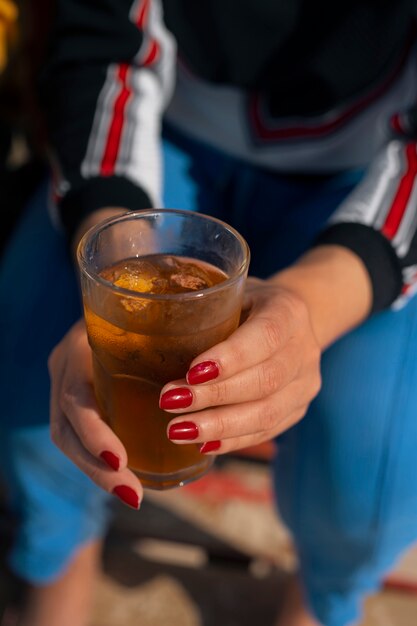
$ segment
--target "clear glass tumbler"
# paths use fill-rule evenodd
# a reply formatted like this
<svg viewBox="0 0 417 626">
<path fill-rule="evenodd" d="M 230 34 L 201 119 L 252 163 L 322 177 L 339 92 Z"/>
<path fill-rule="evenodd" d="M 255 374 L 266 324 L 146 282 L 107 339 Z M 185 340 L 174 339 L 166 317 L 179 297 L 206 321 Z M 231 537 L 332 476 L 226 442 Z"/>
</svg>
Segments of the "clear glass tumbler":
<svg viewBox="0 0 417 626">
<path fill-rule="evenodd" d="M 238 327 L 244 287 L 249 261 L 249 250 L 245 241 L 236 230 L 216 219 L 195 212 L 157 209 L 129 213 L 103 222 L 86 233 L 79 245 L 78 254 L 86 324 L 93 355 L 94 388 L 102 416 L 127 448 L 129 466 L 138 476 L 145 487 L 161 490 L 180 485 L 203 475 L 212 465 L 213 457 L 200 454 L 198 444 L 173 444 L 167 437 L 167 424 L 173 417 L 159 408 L 160 390 L 166 383 L 184 377 L 192 360 L 202 352 L 228 337 Z M 213 265 L 225 275 L 223 282 L 207 288 L 181 293 L 158 294 L 134 291 L 117 285 L 103 277 L 105 270 L 123 262 L 163 254 Z"/>
</svg>

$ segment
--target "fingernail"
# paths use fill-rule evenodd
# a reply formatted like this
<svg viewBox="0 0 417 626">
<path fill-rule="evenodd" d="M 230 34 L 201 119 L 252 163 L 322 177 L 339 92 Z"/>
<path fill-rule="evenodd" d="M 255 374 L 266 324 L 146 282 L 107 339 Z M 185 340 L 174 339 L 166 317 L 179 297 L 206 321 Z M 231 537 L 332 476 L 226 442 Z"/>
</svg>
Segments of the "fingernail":
<svg viewBox="0 0 417 626">
<path fill-rule="evenodd" d="M 113 488 L 113 493 L 121 500 L 126 504 L 137 510 L 139 507 L 139 497 L 137 493 L 130 487 L 125 485 L 121 485 Z"/>
<path fill-rule="evenodd" d="M 120 458 L 116 455 L 110 451 L 105 450 L 107 451 L 103 451 L 100 455 L 101 459 L 112 469 L 116 471 L 119 469 L 120 465 Z"/>
<path fill-rule="evenodd" d="M 185 388 L 176 388 L 167 391 L 161 396 L 160 401 L 160 408 L 165 410 L 176 409 L 181 409 L 189 407 L 192 403 L 193 399 L 193 394 L 189 389 Z"/>
<path fill-rule="evenodd" d="M 218 440 L 213 440 L 215 441 L 204 442 L 200 448 L 200 453 L 203 453 L 202 454 L 211 452 L 215 451 L 219 449 L 222 443 Z"/>
<path fill-rule="evenodd" d="M 197 384 L 206 382 L 214 379 L 218 377 L 219 373 L 219 368 L 216 362 L 212 361 L 205 361 L 192 367 L 188 372 L 186 376 L 187 382 L 190 384 Z"/>
<path fill-rule="evenodd" d="M 195 440 L 199 434 L 197 425 L 195 423 L 184 421 L 186 422 L 176 423 L 169 427 L 168 436 L 169 440 Z"/>
</svg>

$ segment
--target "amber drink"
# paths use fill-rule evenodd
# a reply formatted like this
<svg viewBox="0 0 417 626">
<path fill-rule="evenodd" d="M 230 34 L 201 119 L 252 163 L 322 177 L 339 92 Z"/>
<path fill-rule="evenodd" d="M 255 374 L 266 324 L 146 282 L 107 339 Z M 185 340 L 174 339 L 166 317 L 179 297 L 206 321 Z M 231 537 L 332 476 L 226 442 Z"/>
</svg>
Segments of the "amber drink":
<svg viewBox="0 0 417 626">
<path fill-rule="evenodd" d="M 149 210 L 125 215 L 105 222 L 89 231 L 81 242 L 78 253 L 88 337 L 92 349 L 95 392 L 102 416 L 126 446 L 129 465 L 147 488 L 164 489 L 183 484 L 204 474 L 212 464 L 212 458 L 199 453 L 200 444 L 173 444 L 167 437 L 167 425 L 173 415 L 159 409 L 160 390 L 167 382 L 184 378 L 192 360 L 204 351 L 227 337 L 238 326 L 244 284 L 249 258 L 247 245 L 237 232 L 218 220 L 187 211 Z"/>
</svg>

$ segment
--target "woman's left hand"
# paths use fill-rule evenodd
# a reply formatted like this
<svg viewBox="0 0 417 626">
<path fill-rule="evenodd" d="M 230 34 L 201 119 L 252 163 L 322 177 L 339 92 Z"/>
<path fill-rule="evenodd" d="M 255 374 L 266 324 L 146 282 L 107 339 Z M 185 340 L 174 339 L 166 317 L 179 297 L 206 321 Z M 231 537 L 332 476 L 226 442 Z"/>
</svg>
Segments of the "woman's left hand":
<svg viewBox="0 0 417 626">
<path fill-rule="evenodd" d="M 320 362 L 321 351 L 313 330 L 307 305 L 301 297 L 271 281 L 248 279 L 244 310 L 245 321 L 230 337 L 197 357 L 191 364 L 185 380 L 170 382 L 161 391 L 160 408 L 178 415 L 168 425 L 168 438 L 177 444 L 200 443 L 202 453 L 223 453 L 253 445 L 269 440 L 291 427 L 303 417 L 310 403 L 321 387 Z"/>
</svg>

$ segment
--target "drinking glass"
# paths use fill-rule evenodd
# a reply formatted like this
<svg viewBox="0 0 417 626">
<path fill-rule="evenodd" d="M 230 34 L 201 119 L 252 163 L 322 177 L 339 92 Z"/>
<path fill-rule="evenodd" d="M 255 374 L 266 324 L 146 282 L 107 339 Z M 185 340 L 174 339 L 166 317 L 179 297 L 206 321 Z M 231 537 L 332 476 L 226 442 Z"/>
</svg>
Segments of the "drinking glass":
<svg viewBox="0 0 417 626">
<path fill-rule="evenodd" d="M 96 397 L 102 417 L 110 426 L 126 447 L 129 467 L 136 473 L 145 487 L 161 490 L 180 485 L 203 475 L 213 463 L 213 457 L 199 453 L 200 444 L 174 444 L 167 438 L 167 425 L 173 416 L 159 408 L 160 391 L 167 382 L 184 378 L 192 359 L 227 337 L 238 327 L 244 287 L 249 261 L 249 250 L 245 241 L 237 231 L 220 220 L 189 211 L 153 209 L 127 213 L 105 221 L 89 230 L 81 240 L 77 254 L 80 271 L 86 326 L 93 357 L 93 379 Z M 122 262 L 146 258 L 151 265 L 153 255 L 167 255 L 213 266 L 224 274 L 222 282 L 209 287 L 183 293 L 153 293 L 133 291 L 108 280 L 106 270 Z"/>
</svg>

